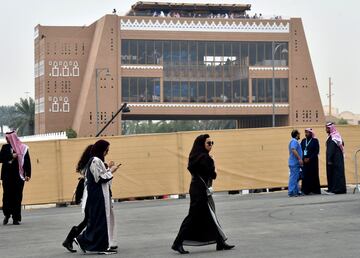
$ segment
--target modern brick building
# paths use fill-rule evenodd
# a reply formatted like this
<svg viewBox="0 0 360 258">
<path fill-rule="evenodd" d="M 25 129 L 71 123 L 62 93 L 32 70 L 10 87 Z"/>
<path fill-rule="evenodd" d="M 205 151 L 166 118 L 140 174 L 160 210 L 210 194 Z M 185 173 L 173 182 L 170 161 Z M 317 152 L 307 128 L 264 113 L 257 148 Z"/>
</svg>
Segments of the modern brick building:
<svg viewBox="0 0 360 258">
<path fill-rule="evenodd" d="M 106 123 L 125 101 L 130 104 L 131 112 L 118 116 L 102 135 L 121 135 L 121 120 L 235 119 L 239 128 L 272 126 L 274 113 L 276 126 L 290 126 L 323 124 L 325 119 L 303 27 L 301 18 L 261 17 L 248 17 L 249 5 L 180 4 L 168 3 L 138 2 L 132 6 L 130 11 L 124 16 L 114 14 L 106 15 L 89 26 L 45 26 L 39 25 L 35 27 L 35 98 L 36 104 L 35 127 L 36 133 L 46 133 L 72 128 L 81 136 L 94 136 Z M 275 98 L 272 93 L 272 78 L 274 78 Z"/>
</svg>

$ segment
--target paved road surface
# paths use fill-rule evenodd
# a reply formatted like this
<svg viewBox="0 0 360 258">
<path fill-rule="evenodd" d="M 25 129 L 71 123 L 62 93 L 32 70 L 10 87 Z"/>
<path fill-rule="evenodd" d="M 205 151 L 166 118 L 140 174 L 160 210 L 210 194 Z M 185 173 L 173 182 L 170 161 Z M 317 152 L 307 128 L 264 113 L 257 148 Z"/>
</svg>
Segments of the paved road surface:
<svg viewBox="0 0 360 258">
<path fill-rule="evenodd" d="M 345 195 L 327 196 L 323 195 L 292 198 L 288 198 L 285 192 L 279 193 L 243 195 L 230 195 L 219 193 L 215 195 L 218 216 L 223 228 L 229 239 L 228 243 L 237 245 L 234 250 L 229 251 L 215 252 L 215 245 L 200 247 L 184 247 L 192 253 L 184 257 L 208 258 L 213 257 L 242 257 L 246 258 L 259 257 L 313 257 L 340 258 L 356 257 L 360 256 L 360 195 L 349 194 Z M 117 221 L 119 241 L 119 253 L 111 257 L 137 258 L 142 257 L 181 257 L 169 248 L 188 209 L 189 198 L 178 200 L 161 200 L 115 203 L 115 213 Z M 0 258 L 15 257 L 51 258 L 60 257 L 84 257 L 81 253 L 70 254 L 60 245 L 72 225 L 81 221 L 82 217 L 79 206 L 73 207 L 35 209 L 23 211 L 23 224 L 19 226 L 10 225 L 4 226 L 0 225 Z M 98 257 L 97 254 L 90 257 Z"/>
</svg>

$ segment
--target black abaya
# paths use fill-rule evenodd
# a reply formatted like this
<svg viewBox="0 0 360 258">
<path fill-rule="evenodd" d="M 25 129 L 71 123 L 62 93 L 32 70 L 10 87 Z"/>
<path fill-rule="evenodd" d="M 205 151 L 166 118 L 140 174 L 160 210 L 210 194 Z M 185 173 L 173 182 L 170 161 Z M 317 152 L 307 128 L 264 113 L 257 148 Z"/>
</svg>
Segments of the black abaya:
<svg viewBox="0 0 360 258">
<path fill-rule="evenodd" d="M 303 161 L 308 157 L 309 161 L 305 163 L 302 168 L 302 176 L 303 174 L 302 183 L 302 187 L 301 189 L 304 194 L 320 194 L 321 192 L 320 188 L 319 171 L 319 162 L 318 158 L 319 150 L 319 143 L 318 139 L 314 138 L 306 139 L 306 138 L 302 140 L 301 145 L 303 152 Z"/>
<path fill-rule="evenodd" d="M 222 243 L 226 241 L 226 237 L 222 230 L 215 213 L 215 205 L 212 196 L 207 196 L 207 188 L 206 184 L 211 187 L 212 180 L 216 178 L 216 174 L 213 160 L 208 153 L 204 153 L 199 156 L 193 164 L 190 161 L 189 168 L 192 175 L 192 179 L 189 192 L 190 194 L 190 207 L 188 215 L 184 220 L 181 226 L 177 237 L 175 243 L 180 244 L 197 246 L 218 243 Z"/>
<path fill-rule="evenodd" d="M 346 193 L 345 167 L 344 166 L 344 156 L 342 151 L 340 147 L 334 142 L 330 136 L 327 140 L 326 144 L 327 148 L 326 153 L 326 166 L 328 186 L 328 191 L 333 193 L 340 194 Z"/>
<path fill-rule="evenodd" d="M 3 204 L 2 208 L 5 217 L 11 217 L 16 221 L 21 221 L 21 205 L 23 194 L 24 180 L 20 178 L 18 160 L 13 158 L 13 154 L 12 149 L 10 144 L 4 144 L 1 149 L 0 154 L 0 163 L 3 163 L 1 171 L 1 177 L 3 188 Z M 24 176 L 31 177 L 31 164 L 30 160 L 29 151 L 27 151 L 24 157 Z"/>
</svg>

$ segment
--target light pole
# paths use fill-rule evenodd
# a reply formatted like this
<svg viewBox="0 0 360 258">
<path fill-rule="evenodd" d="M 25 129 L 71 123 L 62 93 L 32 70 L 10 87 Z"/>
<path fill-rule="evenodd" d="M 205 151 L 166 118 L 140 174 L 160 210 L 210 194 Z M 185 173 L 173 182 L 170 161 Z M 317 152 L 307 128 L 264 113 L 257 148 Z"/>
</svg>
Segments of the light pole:
<svg viewBox="0 0 360 258">
<path fill-rule="evenodd" d="M 97 68 L 95 69 L 96 75 L 95 89 L 96 101 L 96 134 L 98 134 L 99 130 L 99 109 L 98 104 L 98 78 L 99 74 L 103 71 L 106 71 L 106 75 L 104 76 L 110 76 L 109 69 L 107 68 Z"/>
<path fill-rule="evenodd" d="M 275 43 L 276 42 L 272 41 L 272 127 L 275 127 L 275 69 L 274 60 L 276 51 L 278 50 L 280 46 L 285 45 L 285 43 L 278 43 L 276 47 L 275 48 Z M 284 50 L 283 48 L 282 53 L 286 53 L 288 52 L 285 48 Z"/>
</svg>

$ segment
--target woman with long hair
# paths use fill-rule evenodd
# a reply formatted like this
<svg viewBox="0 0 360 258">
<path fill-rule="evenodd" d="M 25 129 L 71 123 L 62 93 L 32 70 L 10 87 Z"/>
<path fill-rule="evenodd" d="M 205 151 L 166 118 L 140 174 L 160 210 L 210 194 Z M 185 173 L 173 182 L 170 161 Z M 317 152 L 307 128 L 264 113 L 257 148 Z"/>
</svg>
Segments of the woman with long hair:
<svg viewBox="0 0 360 258">
<path fill-rule="evenodd" d="M 92 148 L 91 153 L 93 157 L 87 170 L 85 175 L 86 179 L 86 186 L 87 196 L 85 208 L 85 216 L 87 219 L 87 223 L 86 228 L 79 236 L 74 239 L 75 242 L 80 248 L 84 252 L 107 254 L 113 254 L 117 253 L 117 247 L 115 237 L 115 224 L 111 198 L 111 190 L 110 188 L 113 175 L 120 165 L 116 166 L 113 161 L 109 162 L 108 169 L 105 164 L 105 156 L 108 155 L 110 143 L 104 140 L 98 140 Z"/>
<path fill-rule="evenodd" d="M 178 234 L 172 246 L 172 249 L 182 254 L 188 253 L 189 252 L 184 250 L 183 245 L 198 246 L 212 244 L 217 244 L 216 251 L 233 249 L 234 245 L 229 245 L 225 242 L 227 238 L 223 232 L 216 215 L 215 210 L 215 204 L 213 199 L 211 190 L 212 182 L 216 177 L 215 166 L 213 158 L 209 155 L 214 143 L 208 134 L 204 134 L 197 137 L 194 142 L 192 149 L 189 155 L 188 168 L 192 176 L 189 193 L 190 193 L 190 207 L 188 215 L 184 220 L 181 226 Z"/>
<path fill-rule="evenodd" d="M 62 244 L 68 251 L 72 252 L 76 252 L 76 251 L 73 247 L 73 242 L 74 238 L 78 236 L 85 228 L 87 223 L 87 217 L 85 216 L 82 222 L 77 226 L 73 226 Z M 85 177 L 85 172 L 92 155 L 91 151 L 93 146 L 92 144 L 89 144 L 83 152 L 78 163 L 76 168 L 76 172 L 80 174 L 81 177 Z M 82 206 L 84 207 L 85 203 L 83 202 Z M 85 200 L 86 198 L 87 197 L 83 198 Z M 82 181 L 84 180 L 78 179 Z"/>
</svg>

